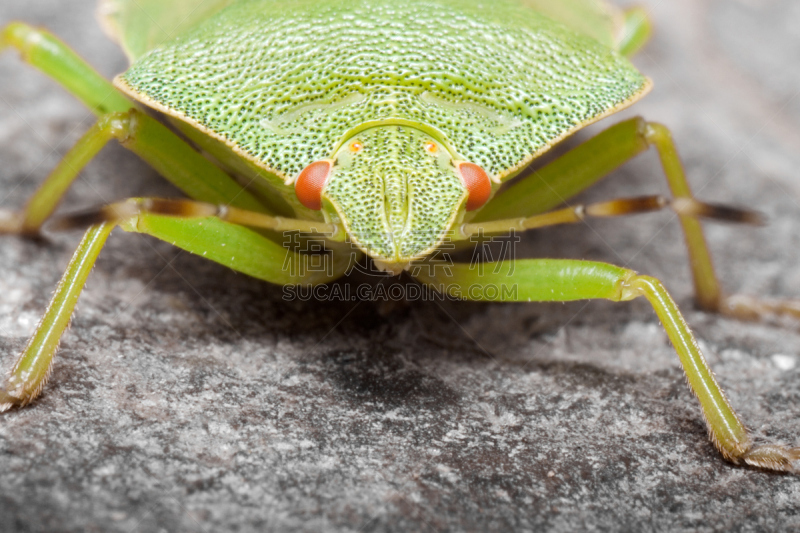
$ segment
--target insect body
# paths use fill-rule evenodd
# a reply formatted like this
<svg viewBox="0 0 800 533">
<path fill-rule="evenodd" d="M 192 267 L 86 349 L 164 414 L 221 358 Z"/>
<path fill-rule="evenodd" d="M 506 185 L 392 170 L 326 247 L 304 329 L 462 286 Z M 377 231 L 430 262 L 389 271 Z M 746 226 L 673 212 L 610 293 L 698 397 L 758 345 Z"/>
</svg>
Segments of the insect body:
<svg viewBox="0 0 800 533">
<path fill-rule="evenodd" d="M 101 4 L 107 25 L 132 59 L 132 67 L 109 85 L 52 36 L 18 22 L 5 27 L 0 43 L 18 48 L 29 61 L 60 81 L 99 115 L 98 121 L 59 165 L 24 210 L 7 217 L 5 232 L 36 234 L 79 169 L 106 142 L 115 137 L 180 187 L 192 200 L 135 199 L 53 221 L 53 228 L 90 226 L 40 326 L 0 390 L 0 409 L 29 403 L 36 396 L 48 377 L 56 346 L 95 258 L 113 227 L 150 234 L 254 277 L 281 284 L 322 284 L 347 273 L 349 258 L 335 253 L 330 270 L 310 272 L 285 266 L 304 261 L 304 255 L 284 248 L 281 233 L 315 233 L 337 250 L 347 241 L 386 272 L 410 272 L 421 282 L 461 296 L 496 300 L 557 301 L 596 298 L 626 301 L 643 295 L 652 303 L 683 363 L 690 385 L 701 403 L 713 444 L 732 462 L 791 471 L 800 449 L 774 445 L 756 446 L 716 382 L 681 314 L 659 281 L 610 264 L 571 260 L 521 260 L 500 264 L 489 273 L 464 263 L 420 270 L 446 241 L 579 221 L 588 216 L 611 216 L 669 208 L 678 213 L 687 237 L 699 303 L 709 309 L 750 318 L 766 312 L 790 312 L 791 306 L 726 298 L 719 288 L 697 217 L 757 223 L 755 213 L 700 202 L 693 198 L 667 129 L 638 118 L 622 122 L 530 176 L 503 188 L 539 155 L 576 130 L 628 106 L 646 94 L 652 84 L 625 59 L 646 41 L 647 23 L 638 12 L 622 13 L 599 1 L 582 0 L 569 9 L 551 2 L 501 0 L 490 3 L 441 0 L 286 2 L 271 0 L 216 1 L 194 11 L 188 2 L 136 2 L 108 0 Z M 651 145 L 658 149 L 674 198 L 651 196 L 553 210 L 562 202 Z M 162 112 L 185 137 L 220 164 L 214 166 L 171 130 L 142 111 L 147 108 Z M 151 20 L 179 23 L 174 36 L 160 35 Z M 468 289 L 493 285 L 511 288 L 492 295 Z"/>
</svg>

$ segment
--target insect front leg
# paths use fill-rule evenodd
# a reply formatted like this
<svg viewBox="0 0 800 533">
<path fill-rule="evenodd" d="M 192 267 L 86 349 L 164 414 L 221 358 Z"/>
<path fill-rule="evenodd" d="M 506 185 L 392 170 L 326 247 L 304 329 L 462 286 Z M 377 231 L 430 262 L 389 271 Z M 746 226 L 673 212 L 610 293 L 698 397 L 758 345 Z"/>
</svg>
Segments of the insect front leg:
<svg viewBox="0 0 800 533">
<path fill-rule="evenodd" d="M 743 463 L 763 468 L 782 471 L 795 471 L 795 462 L 800 461 L 800 448 L 771 444 L 755 446 L 746 428 L 721 390 L 690 329 L 673 300 L 658 280 L 617 266 L 591 261 L 542 259 L 538 260 L 520 260 L 497 263 L 490 268 L 479 270 L 468 264 L 449 265 L 445 268 L 421 268 L 416 273 L 419 280 L 459 298 L 486 301 L 566 301 L 590 299 L 607 299 L 617 302 L 627 301 L 643 296 L 651 303 L 679 357 L 691 388 L 699 401 L 712 442 L 725 458 L 737 464 Z"/>
<path fill-rule="evenodd" d="M 115 223 L 92 227 L 88 230 L 73 256 L 56 290 L 48 308 L 25 348 L 0 387 L 0 413 L 14 406 L 24 406 L 36 398 L 45 384 L 50 374 L 54 357 L 61 337 L 68 325 L 81 291 L 92 268 Z"/>
<path fill-rule="evenodd" d="M 345 274 L 360 258 L 362 254 L 345 242 L 345 233 L 335 225 L 316 221 L 280 217 L 224 205 L 217 205 L 182 199 L 134 198 L 125 201 L 54 219 L 49 229 L 64 230 L 106 223 L 119 224 L 124 230 L 149 234 L 195 254 L 200 255 L 235 270 L 272 283 L 286 285 L 311 285 L 330 282 Z M 299 252 L 308 251 L 322 252 L 312 256 Z M 257 230 L 267 230 L 266 235 Z"/>
<path fill-rule="evenodd" d="M 167 216 L 144 210 L 133 212 L 124 220 L 112 217 L 114 221 L 93 225 L 86 233 L 59 284 L 49 306 L 36 330 L 4 381 L 0 383 L 0 413 L 14 406 L 24 406 L 34 400 L 46 383 L 60 339 L 67 327 L 81 291 L 102 247 L 111 231 L 117 225 L 126 231 L 148 234 L 192 253 L 206 258 L 258 279 L 281 285 L 312 285 L 330 282 L 344 275 L 360 258 L 360 254 L 344 246 L 332 251 L 340 252 L 312 258 L 247 227 L 223 221 L 213 216 L 195 211 L 192 216 L 206 216 L 206 218 L 188 218 L 174 212 Z M 184 200 L 166 202 L 162 207 L 203 209 L 208 205 Z M 297 230 L 290 223 L 274 228 Z M 248 213 L 254 217 L 273 218 L 259 213 Z M 235 216 L 244 215 L 233 208 Z"/>
<path fill-rule="evenodd" d="M 696 205 L 708 205 L 697 201 L 693 196 L 670 132 L 666 127 L 637 117 L 615 125 L 508 188 L 499 192 L 471 222 L 478 223 L 521 217 L 530 217 L 552 209 L 593 184 L 620 166 L 652 146 L 657 149 L 665 175 L 672 194 L 672 202 L 684 201 Z M 725 294 L 717 277 L 697 212 L 677 210 L 687 246 L 698 307 L 745 320 L 761 319 L 777 313 L 800 318 L 800 301 L 769 301 L 745 296 Z"/>
<path fill-rule="evenodd" d="M 202 218 L 187 218 L 144 212 L 119 224 L 123 230 L 150 235 L 182 249 L 258 279 L 276 284 L 309 286 L 331 282 L 346 274 L 361 258 L 362 254 L 346 243 L 331 242 L 320 236 L 312 236 L 310 241 L 302 240 L 296 231 L 275 235 L 276 239 L 244 226 L 223 221 L 216 217 Z M 304 252 L 321 248 L 323 244 L 328 253 L 313 256 Z M 288 238 L 288 243 L 279 237 Z"/>
</svg>

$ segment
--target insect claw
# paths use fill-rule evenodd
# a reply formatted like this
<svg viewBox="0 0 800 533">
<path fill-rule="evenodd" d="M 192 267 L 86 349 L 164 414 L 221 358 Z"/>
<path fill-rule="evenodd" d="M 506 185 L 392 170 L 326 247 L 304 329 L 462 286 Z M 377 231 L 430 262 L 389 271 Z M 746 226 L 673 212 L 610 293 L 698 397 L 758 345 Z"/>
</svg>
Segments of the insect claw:
<svg viewBox="0 0 800 533">
<path fill-rule="evenodd" d="M 771 470 L 787 472 L 799 472 L 794 463 L 800 461 L 800 447 L 786 447 L 779 445 L 764 445 L 753 449 L 744 454 L 741 458 L 748 465 Z"/>
<path fill-rule="evenodd" d="M 10 210 L 0 209 L 0 234 L 14 234 L 23 233 L 23 218 L 19 212 Z"/>
<path fill-rule="evenodd" d="M 0 414 L 9 410 L 13 407 L 19 405 L 20 403 L 19 399 L 11 395 L 4 389 L 0 388 Z"/>
</svg>

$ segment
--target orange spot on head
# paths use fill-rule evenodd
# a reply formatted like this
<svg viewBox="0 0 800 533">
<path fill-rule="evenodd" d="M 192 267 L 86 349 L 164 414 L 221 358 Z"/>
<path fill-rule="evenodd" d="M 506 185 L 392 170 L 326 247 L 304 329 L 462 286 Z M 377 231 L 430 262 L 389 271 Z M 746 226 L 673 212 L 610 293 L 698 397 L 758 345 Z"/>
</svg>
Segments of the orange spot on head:
<svg viewBox="0 0 800 533">
<path fill-rule="evenodd" d="M 363 148 L 363 143 L 359 141 L 353 141 L 350 145 L 350 150 L 355 153 L 360 152 Z"/>
<path fill-rule="evenodd" d="M 295 182 L 295 188 L 296 194 L 300 202 L 306 207 L 313 210 L 321 210 L 321 193 L 328 180 L 332 166 L 330 161 L 324 160 L 315 162 L 307 166 L 300 174 Z"/>
<path fill-rule="evenodd" d="M 430 141 L 428 141 L 424 143 L 424 147 L 427 152 L 431 154 L 434 154 L 438 152 L 438 147 L 435 142 Z"/>
<path fill-rule="evenodd" d="M 473 163 L 463 162 L 458 165 L 458 170 L 463 184 L 469 194 L 466 206 L 467 211 L 475 210 L 483 206 L 488 200 L 492 192 L 491 181 L 485 171 L 479 166 Z"/>
</svg>

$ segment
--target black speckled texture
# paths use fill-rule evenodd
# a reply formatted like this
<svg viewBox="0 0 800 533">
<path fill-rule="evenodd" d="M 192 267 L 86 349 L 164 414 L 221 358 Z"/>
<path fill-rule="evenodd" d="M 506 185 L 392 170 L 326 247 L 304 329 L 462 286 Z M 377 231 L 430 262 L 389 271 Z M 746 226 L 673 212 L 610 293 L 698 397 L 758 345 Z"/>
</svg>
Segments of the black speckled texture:
<svg viewBox="0 0 800 533">
<path fill-rule="evenodd" d="M 707 440 L 698 407 L 687 388 L 675 354 L 646 302 L 531 305 L 324 303 L 283 301 L 281 288 L 265 285 L 142 236 L 114 233 L 95 268 L 43 396 L 30 407 L 0 415 L 0 531 L 776 531 L 800 529 L 800 477 L 735 467 L 723 461 Z M 709 241 L 727 289 L 800 298 L 800 33 L 800 9 L 795 1 L 646 0 L 659 33 L 636 62 L 657 84 L 652 94 L 632 111 L 671 126 L 697 194 L 703 199 L 751 205 L 767 212 L 772 222 L 766 229 L 707 224 Z M 669 212 L 539 232 L 526 236 L 519 255 L 588 258 L 620 263 L 663 279 L 686 314 L 734 406 L 751 427 L 771 438 L 800 445 L 800 328 L 743 323 L 694 310 L 682 234 Z M 7 52 L 0 57 L 0 206 L 19 206 L 92 121 L 90 114 L 55 85 Z M 64 233 L 43 244 L 9 237 L 0 240 L 0 365 L 6 369 L 33 329 L 80 236 Z M 17 17 L 53 29 L 108 77 L 125 68 L 124 59 L 94 23 L 92 0 L 0 3 L 0 24 Z M 113 145 L 88 167 L 65 200 L 65 208 L 74 209 L 128 196 L 176 194 L 134 156 Z M 583 197 L 597 199 L 667 191 L 654 153 L 630 163 Z"/>
</svg>

